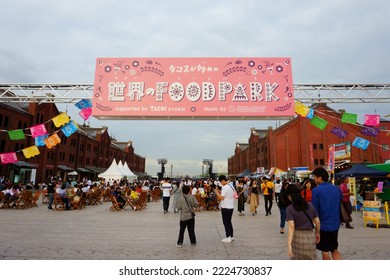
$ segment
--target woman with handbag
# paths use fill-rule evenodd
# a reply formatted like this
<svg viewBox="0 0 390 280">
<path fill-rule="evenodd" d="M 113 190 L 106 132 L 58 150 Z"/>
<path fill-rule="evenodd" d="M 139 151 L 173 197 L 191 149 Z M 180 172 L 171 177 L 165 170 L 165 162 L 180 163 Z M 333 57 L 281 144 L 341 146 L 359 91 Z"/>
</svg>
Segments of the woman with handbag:
<svg viewBox="0 0 390 280">
<path fill-rule="evenodd" d="M 178 200 L 175 207 L 180 213 L 180 227 L 178 240 L 176 246 L 180 248 L 183 247 L 184 233 L 186 228 L 188 228 L 188 232 L 190 240 L 192 246 L 196 246 L 195 225 L 195 214 L 193 210 L 194 208 L 198 207 L 197 201 L 193 195 L 189 194 L 191 188 L 187 185 L 183 185 L 182 190 L 182 196 Z"/>
<path fill-rule="evenodd" d="M 288 224 L 288 255 L 291 259 L 300 260 L 310 260 L 317 259 L 316 250 L 316 245 L 320 240 L 320 221 L 314 207 L 311 203 L 304 200 L 300 193 L 300 191 L 295 184 L 289 184 L 287 187 L 287 194 L 289 199 L 293 203 L 286 208 L 286 217 Z"/>
</svg>

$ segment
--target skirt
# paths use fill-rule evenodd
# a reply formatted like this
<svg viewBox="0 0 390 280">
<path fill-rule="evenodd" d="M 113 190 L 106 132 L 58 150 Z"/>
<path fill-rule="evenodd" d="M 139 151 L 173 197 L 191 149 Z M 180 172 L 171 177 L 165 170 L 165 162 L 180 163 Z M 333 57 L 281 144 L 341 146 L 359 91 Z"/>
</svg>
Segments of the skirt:
<svg viewBox="0 0 390 280">
<path fill-rule="evenodd" d="M 316 242 L 315 231 L 313 230 L 295 230 L 292 242 L 292 249 L 294 256 L 293 260 L 315 260 L 317 259 L 316 250 Z"/>
</svg>

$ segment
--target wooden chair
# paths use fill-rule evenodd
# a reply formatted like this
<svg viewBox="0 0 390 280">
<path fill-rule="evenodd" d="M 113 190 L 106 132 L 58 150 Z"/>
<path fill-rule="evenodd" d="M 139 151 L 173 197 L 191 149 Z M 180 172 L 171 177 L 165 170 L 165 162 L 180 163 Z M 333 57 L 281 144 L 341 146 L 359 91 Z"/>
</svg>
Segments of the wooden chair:
<svg viewBox="0 0 390 280">
<path fill-rule="evenodd" d="M 46 188 L 44 191 L 43 189 L 42 198 L 42 204 L 49 203 L 49 198 Z"/>
<path fill-rule="evenodd" d="M 110 199 L 111 199 L 112 204 L 109 210 L 112 211 L 120 211 L 122 210 L 120 206 L 121 206 L 119 202 L 118 203 L 115 197 L 116 196 L 111 195 Z"/>
<path fill-rule="evenodd" d="M 34 195 L 32 199 L 32 203 L 31 204 L 32 207 L 38 207 L 37 202 L 39 200 L 41 193 L 41 191 L 37 191 Z"/>
<path fill-rule="evenodd" d="M 70 204 L 71 208 L 76 209 L 82 209 L 82 205 L 80 204 L 81 200 L 81 197 L 77 195 L 75 196 L 74 196 L 72 201 L 70 201 Z"/>
<path fill-rule="evenodd" d="M 9 199 L 6 197 L 2 191 L 0 191 L 0 201 L 2 204 L 0 207 L 0 209 L 4 209 L 11 208 Z"/>
<path fill-rule="evenodd" d="M 24 190 L 20 195 L 15 201 L 16 210 L 17 209 L 24 209 L 28 208 L 32 206 L 32 200 L 33 196 L 31 191 Z"/>
<path fill-rule="evenodd" d="M 111 201 L 111 192 L 110 188 L 106 187 L 108 188 L 105 188 L 103 192 L 104 192 L 103 197 L 103 202 Z"/>
<path fill-rule="evenodd" d="M 161 189 L 159 188 L 154 188 L 151 192 L 151 199 L 152 197 L 151 201 L 153 202 L 157 202 L 160 201 L 161 195 Z"/>
<path fill-rule="evenodd" d="M 54 202 L 54 209 L 52 210 L 64 210 L 65 208 L 65 204 L 62 200 L 61 196 L 59 194 L 55 194 L 54 197 L 53 204 Z"/>
<path fill-rule="evenodd" d="M 133 204 L 135 205 L 133 206 L 135 206 L 137 210 L 141 210 L 146 208 L 147 202 L 147 198 L 148 192 L 146 191 L 142 191 L 137 202 Z"/>
</svg>

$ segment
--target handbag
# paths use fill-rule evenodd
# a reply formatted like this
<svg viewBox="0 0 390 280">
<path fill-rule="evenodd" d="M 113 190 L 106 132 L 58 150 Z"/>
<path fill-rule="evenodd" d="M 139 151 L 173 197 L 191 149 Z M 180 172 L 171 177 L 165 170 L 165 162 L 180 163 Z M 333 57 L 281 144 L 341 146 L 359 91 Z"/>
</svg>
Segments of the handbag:
<svg viewBox="0 0 390 280">
<path fill-rule="evenodd" d="M 343 223 L 348 223 L 352 222 L 352 218 L 350 214 L 348 212 L 343 202 L 341 202 L 340 205 L 340 221 Z"/>
<path fill-rule="evenodd" d="M 234 199 L 238 199 L 239 197 L 238 193 L 237 192 L 232 185 L 229 184 L 229 185 L 233 190 L 233 197 Z"/>
</svg>

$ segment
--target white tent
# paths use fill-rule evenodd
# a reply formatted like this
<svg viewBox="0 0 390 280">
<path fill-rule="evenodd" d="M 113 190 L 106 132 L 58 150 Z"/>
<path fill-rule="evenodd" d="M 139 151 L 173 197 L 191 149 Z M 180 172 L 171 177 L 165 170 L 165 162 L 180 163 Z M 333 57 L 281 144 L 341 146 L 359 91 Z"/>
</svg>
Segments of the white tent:
<svg viewBox="0 0 390 280">
<path fill-rule="evenodd" d="M 137 179 L 137 176 L 132 172 L 128 166 L 127 162 L 126 161 L 123 165 L 123 168 L 126 173 L 126 175 L 129 181 L 131 181 Z"/>
<path fill-rule="evenodd" d="M 100 178 L 104 178 L 106 181 L 111 179 L 116 180 L 121 180 L 124 176 L 122 171 L 118 166 L 115 160 L 114 158 L 113 161 L 109 168 L 105 171 L 97 176 Z"/>
</svg>

